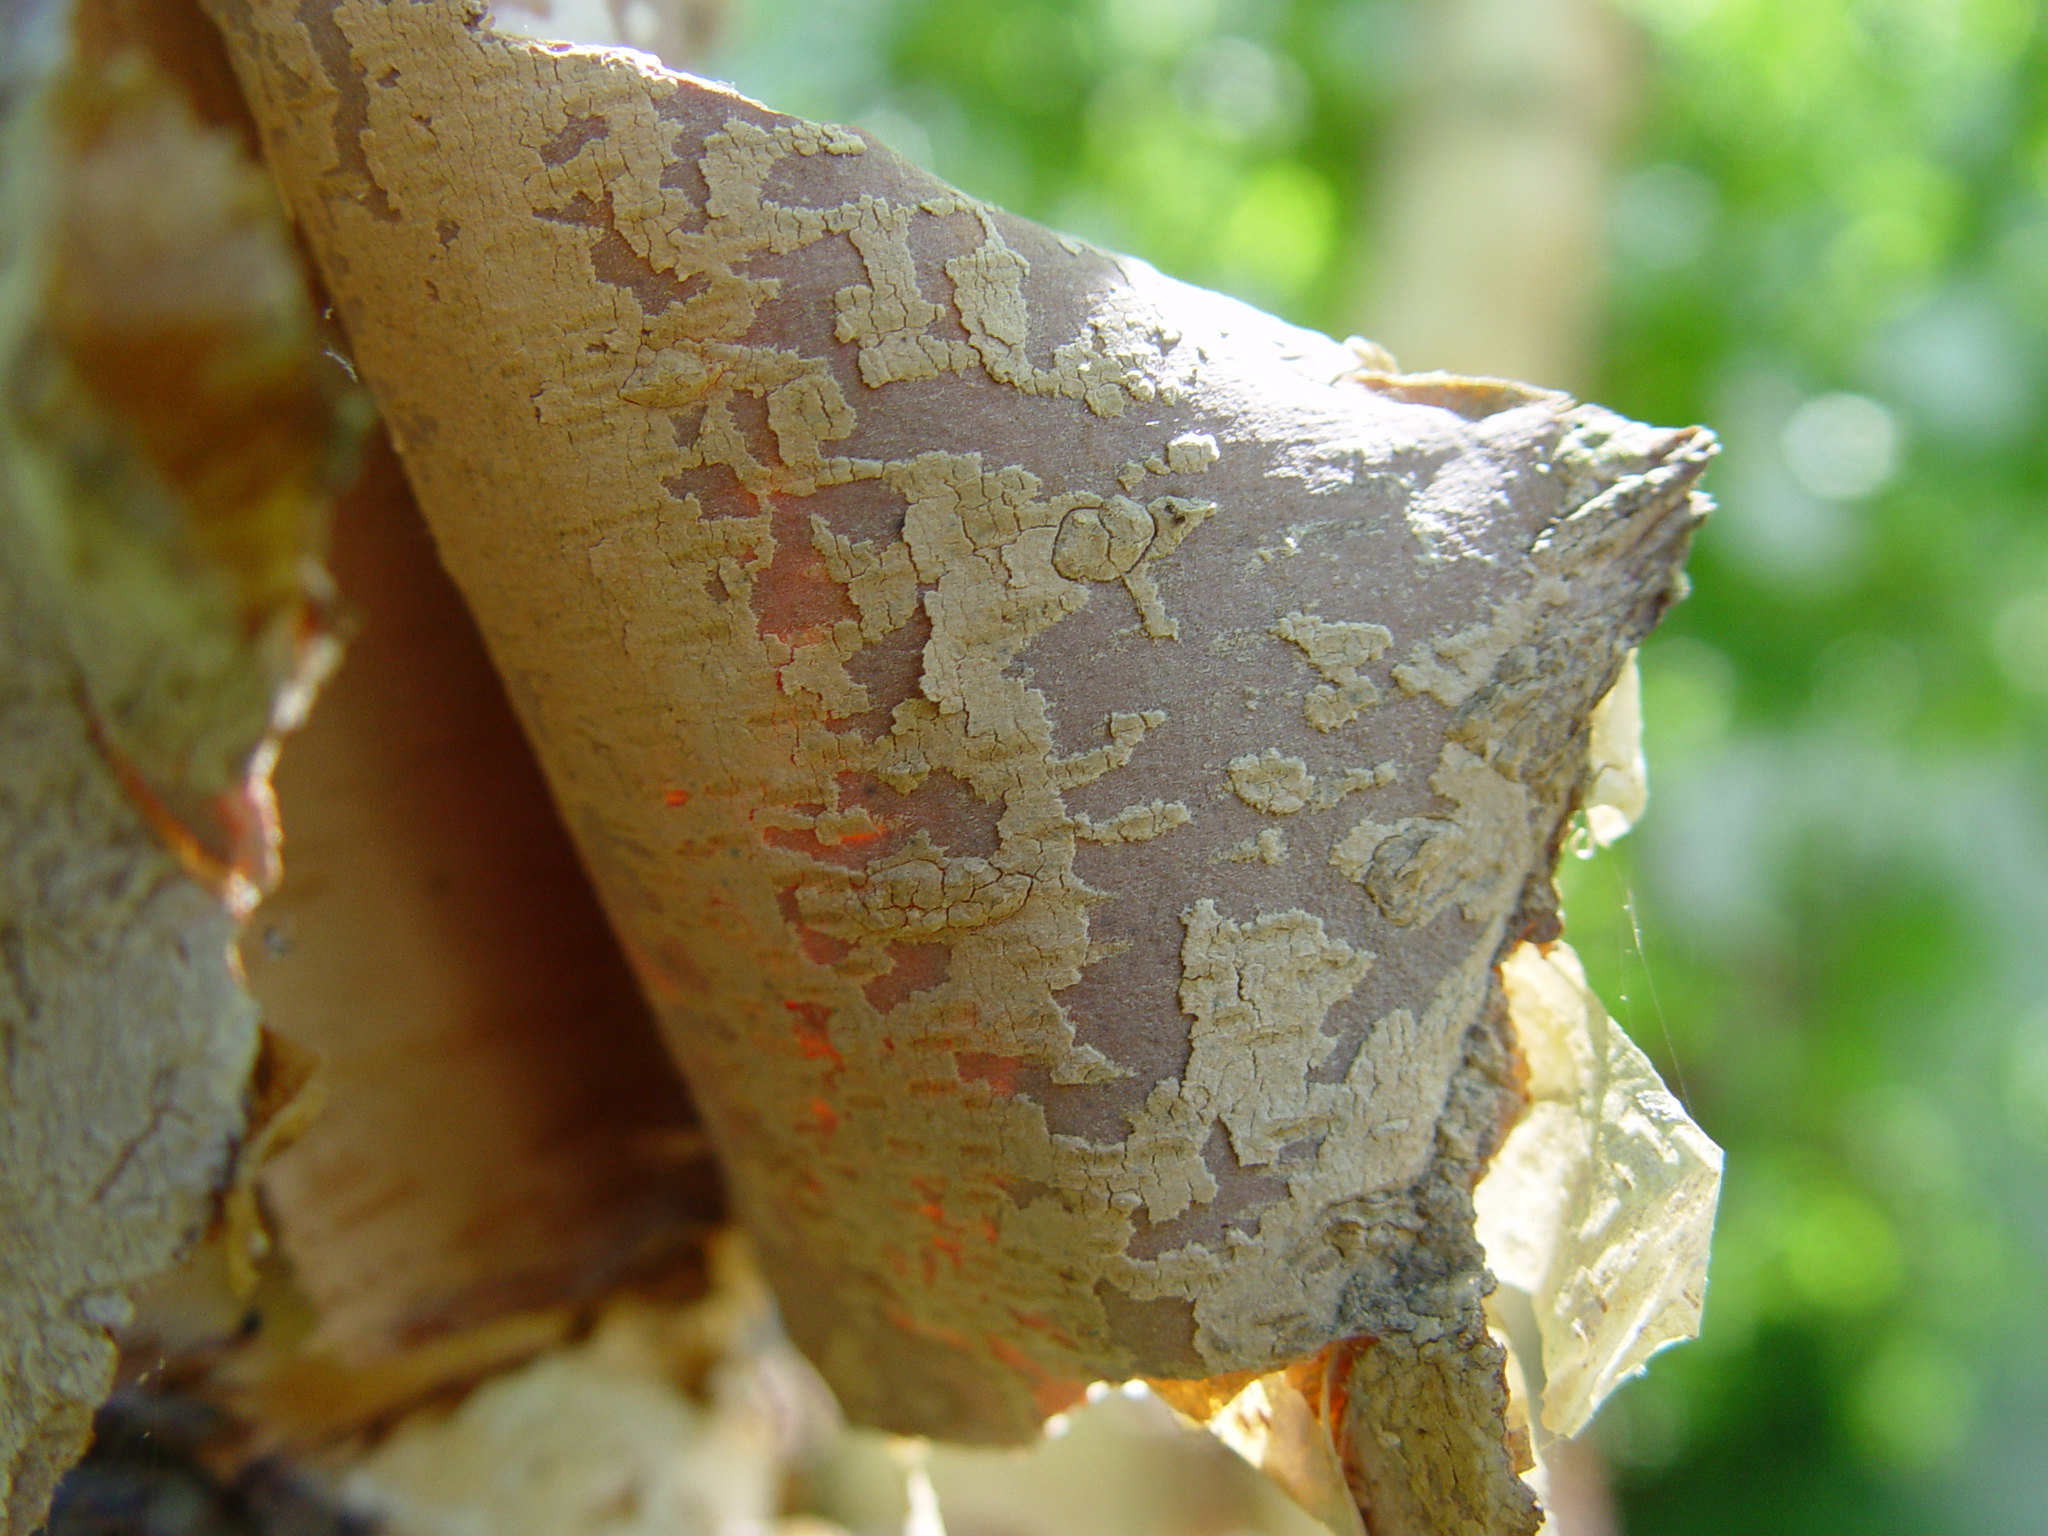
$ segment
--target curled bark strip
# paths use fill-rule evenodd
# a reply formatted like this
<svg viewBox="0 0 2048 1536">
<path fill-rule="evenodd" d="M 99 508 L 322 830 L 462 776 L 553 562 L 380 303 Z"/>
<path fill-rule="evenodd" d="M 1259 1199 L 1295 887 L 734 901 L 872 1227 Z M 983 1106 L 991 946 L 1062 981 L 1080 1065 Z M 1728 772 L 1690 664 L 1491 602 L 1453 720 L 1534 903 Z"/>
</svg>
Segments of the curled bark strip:
<svg viewBox="0 0 2048 1536">
<path fill-rule="evenodd" d="M 442 572 L 390 451 L 379 442 L 336 515 L 330 567 L 351 613 L 348 655 L 281 756 L 275 781 L 287 829 L 283 877 L 242 944 L 250 988 L 272 1026 L 320 1055 L 325 1110 L 265 1171 L 262 1185 L 294 1277 L 318 1315 L 309 1349 L 360 1365 L 519 1313 L 588 1302 L 654 1265 L 673 1273 L 718 1214 L 716 1178 L 650 1017 L 599 911 L 466 611 Z"/>
<path fill-rule="evenodd" d="M 1676 591 L 1711 438 L 1647 428 L 1524 386 L 1383 372 L 1384 362 L 1018 220 L 944 187 L 854 132 L 797 121 L 643 59 L 495 36 L 456 0 L 400 6 L 220 0 L 219 13 L 275 166 L 320 261 L 435 532 L 704 1114 L 794 1334 L 860 1421 L 963 1439 L 1017 1440 L 1096 1376 L 1201 1378 L 1277 1367 L 1359 1334 L 1421 1402 L 1420 1372 L 1442 1374 L 1441 1412 L 1505 1445 L 1469 1188 L 1517 1101 L 1494 964 L 1512 943 L 1557 932 L 1550 869 L 1588 764 L 1589 714 Z"/>
</svg>

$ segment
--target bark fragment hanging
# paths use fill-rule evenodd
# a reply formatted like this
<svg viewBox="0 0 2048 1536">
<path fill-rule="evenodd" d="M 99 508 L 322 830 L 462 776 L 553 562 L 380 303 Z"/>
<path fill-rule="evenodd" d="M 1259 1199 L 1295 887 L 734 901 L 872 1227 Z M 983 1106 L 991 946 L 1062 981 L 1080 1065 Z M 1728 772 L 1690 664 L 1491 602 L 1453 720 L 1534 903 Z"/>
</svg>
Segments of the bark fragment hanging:
<svg viewBox="0 0 2048 1536">
<path fill-rule="evenodd" d="M 1384 372 L 1378 360 L 975 203 L 849 131 L 800 122 L 633 57 L 494 36 L 463 5 L 263 4 L 218 7 L 271 152 L 434 528 L 700 1104 L 793 1331 L 858 1419 L 953 1438 L 1018 1439 L 1096 1376 L 1206 1377 L 1274 1368 L 1361 1333 L 1411 1388 L 1437 1370 L 1460 1432 L 1506 1446 L 1469 1191 L 1518 1101 L 1494 966 L 1514 942 L 1557 932 L 1550 869 L 1588 769 L 1588 715 L 1675 592 L 1711 438 L 1653 429 L 1523 386 Z M 1248 759 L 1305 792 L 1262 802 L 1244 787 Z"/>
</svg>

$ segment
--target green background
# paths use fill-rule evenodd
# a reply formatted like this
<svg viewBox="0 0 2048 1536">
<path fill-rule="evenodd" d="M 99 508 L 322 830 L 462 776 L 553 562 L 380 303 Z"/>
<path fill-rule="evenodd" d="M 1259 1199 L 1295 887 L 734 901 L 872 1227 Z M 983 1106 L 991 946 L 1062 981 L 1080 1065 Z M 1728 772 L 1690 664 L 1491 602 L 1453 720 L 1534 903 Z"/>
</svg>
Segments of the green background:
<svg viewBox="0 0 2048 1536">
<path fill-rule="evenodd" d="M 1616 1396 L 1593 1429 L 1628 1533 L 2048 1531 L 2048 545 L 2040 407 L 2048 333 L 2048 30 L 2026 0 L 1639 0 L 1622 8 L 1637 101 L 1611 154 L 1587 395 L 1652 421 L 1710 423 L 1727 445 L 1710 482 L 1722 506 L 1692 560 L 1695 592 L 1643 652 L 1652 809 L 1629 840 L 1566 871 L 1569 929 L 1603 995 L 1729 1156 L 1704 1334 Z M 1365 326 L 1387 149 L 1435 64 L 1426 5 L 1389 0 L 755 0 L 728 14 L 710 69 L 783 110 L 861 124 L 969 191 L 1341 335 Z"/>
</svg>

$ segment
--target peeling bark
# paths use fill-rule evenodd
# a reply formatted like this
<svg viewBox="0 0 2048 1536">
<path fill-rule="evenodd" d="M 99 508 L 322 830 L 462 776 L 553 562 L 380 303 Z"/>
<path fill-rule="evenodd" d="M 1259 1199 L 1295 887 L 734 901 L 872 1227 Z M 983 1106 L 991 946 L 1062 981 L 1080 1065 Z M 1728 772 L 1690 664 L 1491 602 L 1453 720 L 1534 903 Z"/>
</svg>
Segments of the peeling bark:
<svg viewBox="0 0 2048 1536">
<path fill-rule="evenodd" d="M 242 945 L 251 990 L 273 1027 L 320 1056 L 324 1111 L 262 1176 L 280 1246 L 318 1319 L 307 1346 L 357 1366 L 517 1314 L 592 1303 L 631 1278 L 682 1267 L 720 1211 L 715 1170 L 649 1014 L 591 893 L 467 613 L 439 565 L 389 449 L 377 442 L 364 475 L 337 508 L 330 568 L 348 607 L 349 649 L 306 726 L 292 736 L 274 777 L 288 832 L 283 876 Z"/>
<path fill-rule="evenodd" d="M 260 1030 L 230 954 L 238 922 L 275 858 L 266 779 L 272 739 L 310 683 L 321 649 L 309 573 L 351 404 L 319 357 L 295 259 L 268 184 L 185 59 L 95 8 L 67 33 L 65 15 L 11 14 L 0 99 L 0 822 L 0 1106 L 0 1526 L 24 1533 L 38 1523 L 57 1475 L 81 1451 L 112 1374 L 131 1287 L 169 1267 L 213 1222 L 268 1109 L 251 1098 Z"/>
<path fill-rule="evenodd" d="M 1654 431 L 1525 387 L 1393 374 L 1382 356 L 1291 328 L 961 197 L 853 132 L 803 123 L 631 57 L 494 36 L 459 4 L 219 7 L 273 161 L 323 267 L 450 568 L 471 606 L 706 1119 L 794 1332 L 859 1420 L 956 1438 L 1019 1439 L 1094 1376 L 1197 1378 L 1275 1367 L 1362 1332 L 1419 1402 L 1446 1372 L 1437 1412 L 1501 1448 L 1499 1353 L 1485 1340 L 1469 1188 L 1516 1095 L 1490 1036 L 1504 951 L 1557 928 L 1548 871 L 1586 774 L 1589 713 L 1675 591 L 1710 438 Z M 1232 770 L 1269 752 L 1339 793 L 1260 805 Z"/>
<path fill-rule="evenodd" d="M 688 1267 L 710 1192 L 672 1160 L 686 1127 L 598 917 L 485 672 L 495 667 L 668 1048 L 684 1070 L 790 1329 L 859 1423 L 955 1439 L 1019 1442 L 1096 1379 L 1144 1375 L 1198 1419 L 1257 1385 L 1272 1416 L 1326 1425 L 1330 1444 L 1274 1456 L 1314 1508 L 1342 1478 L 1372 1534 L 1533 1531 L 1527 1443 L 1486 1318 L 1473 1192 L 1525 1100 L 1500 962 L 1559 931 L 1551 872 L 1573 810 L 1638 805 L 1640 768 L 1602 701 L 1679 586 L 1711 437 L 1641 427 L 1546 390 L 1397 369 L 1379 348 L 1307 333 L 975 202 L 851 131 L 800 122 L 635 56 L 496 35 L 463 3 L 216 1 L 257 126 L 489 656 L 488 665 L 390 493 L 356 584 L 378 639 L 284 787 L 305 805 L 304 860 L 274 910 L 282 955 L 250 956 L 272 1026 L 328 1054 L 329 1118 L 264 1180 L 312 1315 L 222 1365 L 216 1383 L 249 1412 L 317 1439 L 560 1339 L 573 1309 L 649 1261 Z M 83 64 L 64 88 L 7 100 L 14 230 L 5 308 L 6 970 L 9 1247 L 44 1246 L 0 1282 L 10 1529 L 31 1522 L 105 1386 L 127 1287 L 168 1265 L 225 1207 L 230 1272 L 256 1242 L 253 1163 L 287 1124 L 250 1081 L 258 1029 L 229 953 L 237 918 L 275 873 L 269 761 L 308 684 L 322 465 L 340 437 L 292 265 L 227 131 L 192 117 L 150 7 L 82 9 Z M 187 192 L 142 267 L 75 204 L 156 186 L 173 169 Z M 1611 1068 L 1543 1079 L 1548 1125 L 1597 1149 L 1600 1084 L 1659 1091 L 1618 1045 Z M 183 275 L 197 295 L 168 333 L 136 320 Z M 1629 1341 L 1582 1368 L 1593 1396 L 1643 1352 Z M 1585 1304 L 1585 1276 L 1542 1271 L 1546 1294 Z M 1613 1234 L 1580 1221 L 1569 1240 L 1594 1256 Z"/>
</svg>

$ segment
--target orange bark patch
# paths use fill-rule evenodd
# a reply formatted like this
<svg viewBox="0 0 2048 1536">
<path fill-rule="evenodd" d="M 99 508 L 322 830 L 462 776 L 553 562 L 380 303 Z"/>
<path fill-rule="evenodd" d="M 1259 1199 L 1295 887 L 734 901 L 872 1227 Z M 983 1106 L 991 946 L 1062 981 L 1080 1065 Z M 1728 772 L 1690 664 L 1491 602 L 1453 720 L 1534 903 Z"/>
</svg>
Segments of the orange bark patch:
<svg viewBox="0 0 2048 1536">
<path fill-rule="evenodd" d="M 955 1055 L 962 1081 L 981 1081 L 987 1083 L 997 1096 L 1007 1098 L 1015 1093 L 1018 1074 L 1024 1064 L 1022 1058 L 975 1052 L 963 1052 Z"/>
<path fill-rule="evenodd" d="M 990 1354 L 1025 1380 L 1042 1417 L 1048 1418 L 1072 1408 L 1086 1397 L 1087 1383 L 1057 1377 L 1012 1344 L 997 1335 L 989 1334 L 985 1341 Z"/>
<path fill-rule="evenodd" d="M 844 1067 L 843 1057 L 831 1041 L 829 1033 L 830 1010 L 826 1005 L 814 1002 L 786 1001 L 783 1006 L 795 1016 L 792 1028 L 800 1053 L 807 1060 L 830 1061 L 834 1073 Z"/>
</svg>

